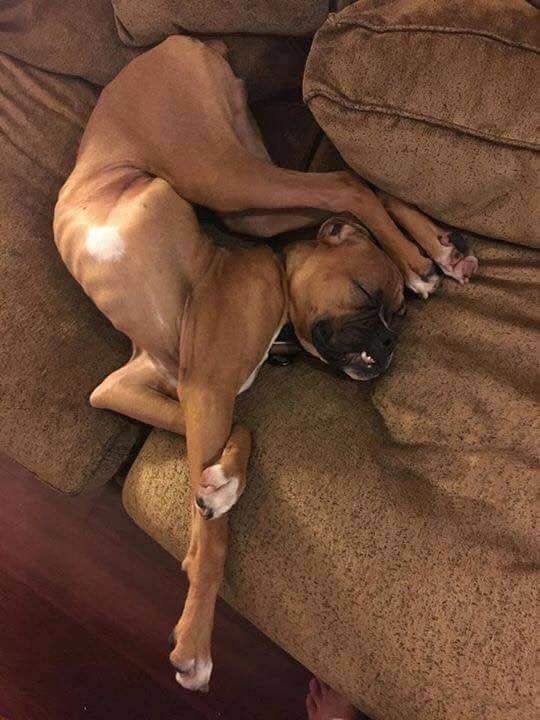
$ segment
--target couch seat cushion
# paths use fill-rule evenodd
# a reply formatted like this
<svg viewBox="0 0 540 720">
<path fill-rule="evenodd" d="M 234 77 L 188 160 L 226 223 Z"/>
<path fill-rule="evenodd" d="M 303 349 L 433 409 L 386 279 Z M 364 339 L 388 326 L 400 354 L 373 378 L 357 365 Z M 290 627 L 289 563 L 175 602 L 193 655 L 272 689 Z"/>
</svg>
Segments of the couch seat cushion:
<svg viewBox="0 0 540 720">
<path fill-rule="evenodd" d="M 453 225 L 485 235 L 539 247 L 540 207 L 537 189 L 539 140 L 536 108 L 539 104 L 540 44 L 540 13 L 524 0 L 477 0 L 468 4 L 455 0 L 435 4 L 430 0 L 365 0 L 331 16 L 316 36 L 310 52 L 304 82 L 304 96 L 316 118 L 349 165 L 374 184 L 422 208 L 431 215 Z"/>
<path fill-rule="evenodd" d="M 2 162 L 0 189 L 0 365 L 0 415 L 1 421 L 0 448 L 55 487 L 69 493 L 107 481 L 127 456 L 139 434 L 139 427 L 124 418 L 92 409 L 88 404 L 88 394 L 107 374 L 127 360 L 130 350 L 126 341 L 108 323 L 69 275 L 56 250 L 52 235 L 52 213 L 58 190 L 73 166 L 81 133 L 97 97 L 95 88 L 82 80 L 60 76 L 39 70 L 0 53 L 0 92 L 2 99 L 0 118 L 0 155 Z"/>
<path fill-rule="evenodd" d="M 336 377 L 315 363 L 299 361 L 287 368 L 264 367 L 253 388 L 238 401 L 237 416 L 254 431 L 256 440 L 246 492 L 231 514 L 231 538 L 223 595 L 233 606 L 318 675 L 347 694 L 367 715 L 388 720 L 519 720 L 533 716 L 536 577 L 538 558 L 534 508 L 538 459 L 532 397 L 538 378 L 534 329 L 538 252 L 493 242 L 476 241 L 482 272 L 465 289 L 448 280 L 430 302 L 411 300 L 402 339 L 390 374 L 372 386 Z M 152 432 L 129 474 L 124 489 L 124 506 L 137 523 L 180 560 L 186 549 L 191 514 L 184 440 L 163 432 Z"/>
</svg>

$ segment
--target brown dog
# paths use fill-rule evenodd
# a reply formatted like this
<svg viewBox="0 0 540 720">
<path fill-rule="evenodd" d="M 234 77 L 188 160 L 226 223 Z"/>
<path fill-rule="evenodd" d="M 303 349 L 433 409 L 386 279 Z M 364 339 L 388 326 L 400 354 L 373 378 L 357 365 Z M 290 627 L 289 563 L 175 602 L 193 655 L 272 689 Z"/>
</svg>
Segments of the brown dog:
<svg viewBox="0 0 540 720">
<path fill-rule="evenodd" d="M 250 446 L 250 432 L 232 422 L 235 396 L 249 386 L 289 313 L 301 342 L 310 351 L 356 378 L 374 377 L 388 365 L 393 346 L 392 318 L 403 306 L 403 283 L 426 296 L 437 284 L 432 263 L 397 228 L 388 213 L 397 218 L 446 272 L 464 281 L 476 262 L 456 256 L 448 236 L 420 213 L 389 197 L 381 202 L 361 180 L 348 172 L 304 174 L 274 167 L 248 113 L 243 85 L 232 73 L 220 44 L 207 45 L 186 37 L 173 37 L 133 61 L 103 92 L 86 129 L 75 168 L 62 189 L 55 210 L 54 237 L 66 265 L 98 307 L 133 343 L 133 356 L 125 366 L 110 375 L 91 395 L 92 406 L 111 409 L 155 426 L 186 435 L 194 502 L 191 544 L 183 565 L 191 584 L 182 616 L 175 629 L 171 658 L 179 684 L 191 689 L 207 688 L 211 672 L 210 642 L 216 596 L 222 579 L 227 542 L 227 512 L 244 491 Z M 278 257 L 266 246 L 216 246 L 200 227 L 191 204 L 205 205 L 221 213 L 229 226 L 264 237 L 314 222 L 328 214 L 348 213 L 324 223 L 316 239 L 296 243 L 285 252 L 286 273 Z M 364 225 L 374 234 L 388 255 L 371 242 Z"/>
</svg>

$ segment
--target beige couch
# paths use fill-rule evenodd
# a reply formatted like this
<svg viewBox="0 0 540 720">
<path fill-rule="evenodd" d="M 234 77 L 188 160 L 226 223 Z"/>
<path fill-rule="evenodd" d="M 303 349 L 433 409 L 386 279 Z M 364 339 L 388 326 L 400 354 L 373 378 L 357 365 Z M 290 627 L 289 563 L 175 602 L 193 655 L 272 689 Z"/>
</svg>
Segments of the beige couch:
<svg viewBox="0 0 540 720">
<path fill-rule="evenodd" d="M 534 46 L 537 12 L 523 0 L 498 0 L 494 16 L 486 12 L 487 0 L 468 3 L 479 11 L 459 20 L 454 6 L 427 30 L 433 8 L 422 0 L 365 0 L 332 17 L 316 37 L 305 78 L 304 94 L 320 123 L 353 167 L 441 218 L 474 229 L 523 245 L 471 236 L 482 272 L 466 289 L 447 281 L 427 304 L 411 298 L 401 344 L 390 372 L 374 384 L 354 384 L 303 358 L 287 368 L 265 366 L 253 388 L 239 400 L 237 415 L 256 432 L 249 487 L 231 516 L 232 532 L 224 595 L 231 604 L 318 675 L 342 691 L 375 720 L 522 720 L 533 716 L 535 573 L 538 564 L 534 509 L 537 456 L 535 392 L 538 388 L 538 251 L 526 246 L 536 244 L 531 185 L 539 155 L 527 114 L 536 85 L 522 76 L 538 69 Z M 232 17 L 208 0 L 204 17 L 174 15 L 191 3 L 157 3 L 152 24 L 138 13 L 149 4 L 115 0 L 116 22 L 110 0 L 25 2 L 0 9 L 0 156 L 3 160 L 0 193 L 1 448 L 57 489 L 73 494 L 105 482 L 128 466 L 123 502 L 134 520 L 178 558 L 185 552 L 190 513 L 184 440 L 119 417 L 87 406 L 90 389 L 128 357 L 127 343 L 104 320 L 65 271 L 51 240 L 51 219 L 56 193 L 72 166 L 81 132 L 102 86 L 143 46 L 172 31 L 224 32 L 231 29 L 239 2 L 227 4 Z M 303 0 L 304 26 L 285 12 L 288 3 L 276 2 L 282 14 L 267 20 L 264 2 L 243 36 L 227 37 L 235 70 L 247 80 L 253 107 L 275 161 L 299 169 L 328 169 L 342 162 L 301 101 L 299 90 L 310 36 L 329 11 L 350 5 Z M 465 52 L 482 77 L 461 75 L 450 104 L 455 114 L 498 60 L 491 98 L 499 98 L 507 119 L 521 100 L 523 119 L 501 129 L 498 112 L 467 113 L 467 123 L 441 122 L 446 99 L 432 96 L 431 117 L 404 106 L 410 96 L 388 95 L 384 113 L 372 110 L 384 102 L 384 83 L 368 84 L 366 58 L 403 63 L 403 46 L 381 51 L 379 40 L 405 43 L 411 67 L 405 68 L 410 88 L 415 48 L 435 54 L 442 33 L 446 61 L 461 63 Z M 458 159 L 468 171 L 463 189 L 455 176 L 445 192 L 439 181 Z M 505 72 L 519 80 L 519 92 L 505 93 Z M 418 81 L 430 94 L 437 91 L 418 65 Z M 491 155 L 496 174 L 471 162 Z M 494 186 L 498 192 L 491 216 L 485 201 Z M 282 37 L 260 37 L 265 27 Z"/>
</svg>

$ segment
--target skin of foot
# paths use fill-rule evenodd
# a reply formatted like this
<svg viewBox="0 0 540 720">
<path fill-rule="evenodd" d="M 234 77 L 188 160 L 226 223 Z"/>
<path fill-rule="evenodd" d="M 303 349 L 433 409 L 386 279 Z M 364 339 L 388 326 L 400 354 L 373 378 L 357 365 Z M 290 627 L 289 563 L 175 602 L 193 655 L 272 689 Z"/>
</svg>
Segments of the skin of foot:
<svg viewBox="0 0 540 720">
<path fill-rule="evenodd" d="M 306 707 L 308 720 L 360 720 L 361 716 L 359 712 L 341 695 L 332 689 L 327 685 L 314 677 L 310 681 L 308 693 L 306 699 Z"/>
</svg>

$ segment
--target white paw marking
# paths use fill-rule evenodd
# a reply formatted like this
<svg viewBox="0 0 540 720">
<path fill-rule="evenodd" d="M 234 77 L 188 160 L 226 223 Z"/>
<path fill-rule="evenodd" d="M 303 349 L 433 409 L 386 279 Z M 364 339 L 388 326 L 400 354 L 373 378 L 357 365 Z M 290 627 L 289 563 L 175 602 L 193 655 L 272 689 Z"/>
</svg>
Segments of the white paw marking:
<svg viewBox="0 0 540 720">
<path fill-rule="evenodd" d="M 186 670 L 183 672 L 176 672 L 175 677 L 176 682 L 181 685 L 184 689 L 195 691 L 208 691 L 209 682 L 213 668 L 213 664 L 210 659 L 206 660 L 200 659 L 201 660 L 191 659 L 186 665 Z"/>
<path fill-rule="evenodd" d="M 203 470 L 203 478 L 205 482 L 213 488 L 208 488 L 209 492 L 202 491 L 200 495 L 204 501 L 205 506 L 213 513 L 212 518 L 218 518 L 232 508 L 239 498 L 239 493 L 238 491 L 240 483 L 238 478 L 234 476 L 230 478 L 225 475 L 221 464 L 217 464 Z"/>
<path fill-rule="evenodd" d="M 106 225 L 102 226 L 92 226 L 88 228 L 86 236 L 86 248 L 89 254 L 98 261 L 111 261 L 119 259 L 124 253 L 125 249 L 124 243 L 116 227 L 112 225 Z"/>
<path fill-rule="evenodd" d="M 435 290 L 439 284 L 440 278 L 436 273 L 427 281 L 422 280 L 418 275 L 411 274 L 408 278 L 406 283 L 409 288 L 424 299 L 427 299 Z"/>
</svg>

